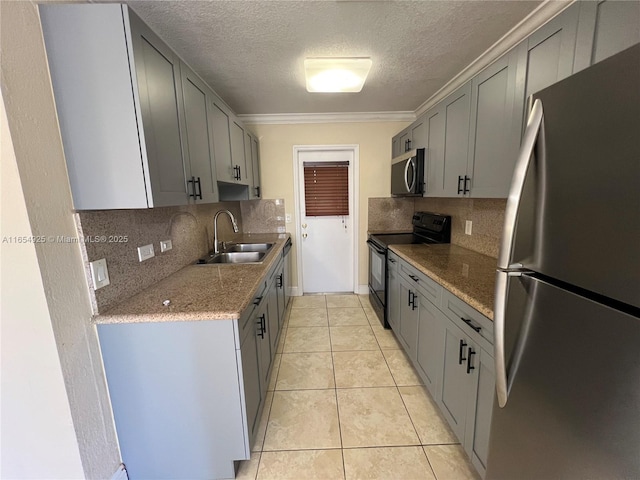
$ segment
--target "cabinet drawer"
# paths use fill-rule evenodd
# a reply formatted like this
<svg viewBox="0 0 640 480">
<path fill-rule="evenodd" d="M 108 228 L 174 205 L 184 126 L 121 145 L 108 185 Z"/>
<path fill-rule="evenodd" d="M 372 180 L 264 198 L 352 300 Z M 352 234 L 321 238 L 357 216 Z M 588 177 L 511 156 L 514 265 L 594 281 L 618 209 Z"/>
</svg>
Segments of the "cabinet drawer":
<svg viewBox="0 0 640 480">
<path fill-rule="evenodd" d="M 400 264 L 400 274 L 406 278 L 410 279 L 420 292 L 423 295 L 430 301 L 437 306 L 440 306 L 442 291 L 443 290 L 442 286 L 430 278 L 426 275 L 407 263 L 403 261 Z"/>
<path fill-rule="evenodd" d="M 397 272 L 400 261 L 399 257 L 396 254 L 389 250 L 388 253 L 388 257 L 387 266 L 388 270 L 393 270 L 391 271 Z"/>
<path fill-rule="evenodd" d="M 238 321 L 238 325 L 239 335 L 238 339 L 239 345 L 243 343 L 245 338 L 249 332 L 255 332 L 255 318 L 254 311 L 258 308 L 266 301 L 266 282 L 262 281 L 254 297 L 253 302 L 243 313 L 241 317 Z"/>
<path fill-rule="evenodd" d="M 487 349 L 492 351 L 493 339 L 493 322 L 481 314 L 466 303 L 448 291 L 443 291 L 441 308 L 445 315 L 455 322 L 459 327 L 475 341 L 479 342 Z"/>
</svg>

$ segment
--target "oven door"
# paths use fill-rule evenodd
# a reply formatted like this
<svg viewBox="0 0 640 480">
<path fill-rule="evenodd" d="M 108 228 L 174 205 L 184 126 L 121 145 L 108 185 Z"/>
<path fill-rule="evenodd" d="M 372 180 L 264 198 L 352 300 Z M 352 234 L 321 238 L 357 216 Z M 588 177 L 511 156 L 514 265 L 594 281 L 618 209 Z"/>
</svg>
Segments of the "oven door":
<svg viewBox="0 0 640 480">
<path fill-rule="evenodd" d="M 385 325 L 385 313 L 386 269 L 386 250 L 370 240 L 366 240 L 369 247 L 369 286 L 370 302 L 382 324 Z"/>
</svg>

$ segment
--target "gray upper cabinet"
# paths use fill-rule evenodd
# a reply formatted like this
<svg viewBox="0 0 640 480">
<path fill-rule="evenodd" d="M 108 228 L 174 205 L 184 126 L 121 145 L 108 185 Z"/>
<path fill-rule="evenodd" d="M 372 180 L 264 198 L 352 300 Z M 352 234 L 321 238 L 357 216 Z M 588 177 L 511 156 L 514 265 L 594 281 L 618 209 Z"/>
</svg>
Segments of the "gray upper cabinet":
<svg viewBox="0 0 640 480">
<path fill-rule="evenodd" d="M 75 209 L 115 209 L 188 204 L 184 154 L 181 142 L 183 115 L 179 61 L 173 52 L 137 17 L 124 5 L 47 4 L 39 7 L 74 204 Z"/>
<path fill-rule="evenodd" d="M 189 195 L 197 202 L 213 203 L 218 201 L 218 195 L 214 165 L 213 141 L 207 113 L 207 105 L 212 99 L 212 93 L 208 87 L 184 62 L 181 66 L 183 103 L 184 103 L 185 131 L 184 135 L 187 157 L 189 161 L 191 176 L 188 180 L 190 186 Z"/>
<path fill-rule="evenodd" d="M 410 126 L 411 135 L 410 142 L 410 149 L 424 148 L 427 147 L 428 141 L 428 133 L 427 128 L 426 117 L 427 116 L 423 115 Z"/>
<path fill-rule="evenodd" d="M 427 112 L 428 147 L 427 158 L 426 181 L 427 186 L 425 196 L 444 197 L 453 197 L 463 193 L 464 176 L 467 172 L 470 111 L 471 99 L 471 83 L 469 82 L 450 95 L 432 109 Z"/>
<path fill-rule="evenodd" d="M 237 181 L 237 176 L 232 164 L 231 149 L 230 124 L 230 117 L 231 113 L 225 105 L 216 97 L 210 104 L 211 125 L 214 143 L 214 153 L 216 168 L 217 180 L 225 182 L 233 183 Z"/>
<path fill-rule="evenodd" d="M 574 4 L 533 33 L 520 45 L 518 72 L 519 82 L 525 81 L 523 85 L 519 85 L 520 91 L 524 90 L 523 98 L 517 100 L 522 102 L 531 95 L 573 74 L 573 69 L 578 19 L 579 4 Z"/>
<path fill-rule="evenodd" d="M 574 71 L 578 71 L 615 54 L 640 42 L 640 1 L 626 1 L 606 0 L 604 1 L 586 1 L 580 2 L 579 20 Z"/>
<path fill-rule="evenodd" d="M 476 198 L 503 198 L 507 196 L 520 143 L 521 125 L 521 106 L 517 105 L 516 96 L 517 50 L 512 50 L 484 70 L 473 79 L 471 85 L 471 113 L 467 173 L 467 177 L 463 179 L 463 193 Z"/>
<path fill-rule="evenodd" d="M 162 42 L 137 16 L 124 8 L 125 17 L 129 17 L 134 60 L 144 134 L 144 138 L 148 159 L 154 159 L 148 162 L 153 202 L 153 206 L 181 205 L 187 203 L 186 174 L 189 166 L 185 165 L 181 137 L 181 127 L 184 123 L 181 89 L 180 60 L 167 45 Z"/>
<path fill-rule="evenodd" d="M 247 166 L 247 162 L 245 152 L 245 129 L 239 120 L 235 117 L 230 120 L 231 158 L 235 173 L 235 181 L 240 184 L 247 185 L 251 183 L 250 172 Z"/>
</svg>

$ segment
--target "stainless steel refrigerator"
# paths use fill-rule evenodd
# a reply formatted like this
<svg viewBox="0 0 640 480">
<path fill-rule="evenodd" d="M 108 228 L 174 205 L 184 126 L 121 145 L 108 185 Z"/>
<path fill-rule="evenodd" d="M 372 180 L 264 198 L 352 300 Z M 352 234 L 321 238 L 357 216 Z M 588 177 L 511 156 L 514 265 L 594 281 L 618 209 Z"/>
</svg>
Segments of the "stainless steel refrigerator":
<svg viewBox="0 0 640 480">
<path fill-rule="evenodd" d="M 635 46 L 533 95 L 529 101 L 530 113 L 507 204 L 502 244 L 498 262 L 495 316 L 496 397 L 493 409 L 486 479 L 640 479 L 640 45 Z"/>
</svg>

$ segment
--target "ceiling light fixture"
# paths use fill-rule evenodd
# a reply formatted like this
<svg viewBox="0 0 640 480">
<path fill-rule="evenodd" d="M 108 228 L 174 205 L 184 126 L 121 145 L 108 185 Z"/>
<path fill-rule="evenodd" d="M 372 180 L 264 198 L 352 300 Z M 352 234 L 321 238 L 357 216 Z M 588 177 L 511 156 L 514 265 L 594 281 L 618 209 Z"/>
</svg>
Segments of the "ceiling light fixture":
<svg viewBox="0 0 640 480">
<path fill-rule="evenodd" d="M 360 92 L 363 86 L 372 65 L 371 58 L 308 58 L 304 61 L 306 80 L 306 88 L 308 92 Z"/>
</svg>

